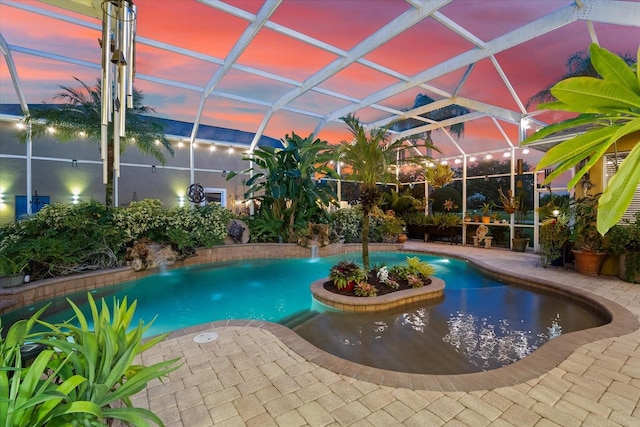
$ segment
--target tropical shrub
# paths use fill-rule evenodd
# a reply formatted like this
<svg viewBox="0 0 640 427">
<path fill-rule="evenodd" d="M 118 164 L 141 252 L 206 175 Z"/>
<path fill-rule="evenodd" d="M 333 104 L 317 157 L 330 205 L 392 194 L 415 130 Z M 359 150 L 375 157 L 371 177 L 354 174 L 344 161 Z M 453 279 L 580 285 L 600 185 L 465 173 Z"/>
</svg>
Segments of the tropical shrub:
<svg viewBox="0 0 640 427">
<path fill-rule="evenodd" d="M 177 208 L 164 210 L 159 200 L 146 199 L 131 204 L 130 208 L 109 208 L 95 201 L 84 202 L 74 205 L 55 203 L 44 207 L 37 213 L 14 223 L 0 226 L 0 265 L 0 274 L 11 269 L 23 270 L 29 273 L 34 280 L 48 277 L 67 275 L 79 272 L 116 267 L 122 263 L 127 249 L 143 238 L 160 243 L 169 243 L 184 256 L 192 255 L 198 246 L 210 247 L 223 242 L 227 233 L 226 225 L 233 216 L 230 212 L 218 205 Z"/>
<path fill-rule="evenodd" d="M 119 263 L 118 256 L 125 248 L 124 234 L 113 224 L 112 211 L 99 203 L 91 201 L 72 205 L 56 203 L 44 207 L 37 214 L 8 225 L 0 227 L 0 257 L 6 256 L 15 259 L 27 259 L 29 264 L 25 269 L 35 278 L 65 275 L 83 271 L 114 267 Z"/>
<path fill-rule="evenodd" d="M 346 289 L 350 282 L 358 282 L 366 278 L 366 273 L 358 264 L 352 261 L 340 261 L 339 263 L 331 267 L 329 279 L 332 280 L 338 289 Z"/>
<path fill-rule="evenodd" d="M 548 150 L 538 164 L 536 170 L 553 167 L 553 172 L 547 176 L 542 184 L 547 184 L 573 167 L 577 169 L 573 178 L 568 182 L 568 188 L 573 188 L 596 163 L 601 161 L 603 155 L 622 138 L 637 134 L 640 129 L 640 76 L 637 63 L 631 67 L 625 60 L 594 43 L 590 47 L 590 56 L 593 67 L 600 77 L 572 77 L 557 83 L 550 91 L 557 101 L 541 104 L 537 108 L 580 113 L 577 117 L 548 126 L 527 138 L 523 143 L 530 143 L 560 132 L 577 135 L 566 140 Z M 596 224 L 598 232 L 603 235 L 621 219 L 630 204 L 640 178 L 640 145 L 636 136 L 636 145 L 618 167 L 599 199 Z M 640 48 L 636 54 L 640 58 Z"/>
<path fill-rule="evenodd" d="M 305 227 L 307 222 L 326 222 L 324 209 L 337 199 L 332 187 L 318 183 L 317 176 L 337 176 L 328 163 L 335 158 L 333 151 L 327 142 L 319 139 L 313 139 L 312 135 L 303 138 L 293 133 L 282 140 L 282 148 L 258 147 L 243 160 L 251 161 L 253 166 L 240 173 L 253 175 L 246 182 L 247 188 L 244 197 L 258 200 L 260 205 L 256 218 L 267 214 L 279 220 L 279 228 L 273 232 L 285 241 L 294 243 L 296 239 L 295 231 Z M 227 175 L 227 180 L 233 179 L 239 172 L 232 172 Z M 270 224 L 275 226 L 275 222 L 270 219 Z"/>
<path fill-rule="evenodd" d="M 331 227 L 336 233 L 344 239 L 345 243 L 357 243 L 361 242 L 362 218 L 362 210 L 360 206 L 355 206 L 352 208 L 345 208 L 336 210 L 332 215 L 331 223 Z"/>
<path fill-rule="evenodd" d="M 363 281 L 356 284 L 354 288 L 354 292 L 356 296 L 365 297 L 373 297 L 377 296 L 378 290 L 375 286 L 365 281 Z"/>
<path fill-rule="evenodd" d="M 107 420 L 118 420 L 138 426 L 148 426 L 150 421 L 158 425 L 163 425 L 160 419 L 152 412 L 146 409 L 133 407 L 130 397 L 143 389 L 149 381 L 165 376 L 179 367 L 177 358 L 147 366 L 133 364 L 135 357 L 164 339 L 166 335 L 157 336 L 142 343 L 142 334 L 151 326 L 140 321 L 136 327 L 130 326 L 135 314 L 136 301 L 129 306 L 125 298 L 122 302 L 114 301 L 112 312 L 103 300 L 100 309 L 88 293 L 91 316 L 91 323 L 75 304 L 68 300 L 76 315 L 75 323 L 51 324 L 38 319 L 47 307 L 37 312 L 29 319 L 20 321 L 12 326 L 4 339 L 0 338 L 0 357 L 3 363 L 0 369 L 0 417 L 7 426 L 104 425 Z M 26 342 L 33 342 L 46 347 L 29 366 L 22 362 L 19 349 Z M 46 330 L 36 333 L 31 332 L 36 323 Z"/>
<path fill-rule="evenodd" d="M 406 262 L 410 273 L 418 276 L 423 279 L 427 279 L 435 273 L 435 268 L 429 264 L 421 260 L 417 257 L 407 257 Z"/>
</svg>

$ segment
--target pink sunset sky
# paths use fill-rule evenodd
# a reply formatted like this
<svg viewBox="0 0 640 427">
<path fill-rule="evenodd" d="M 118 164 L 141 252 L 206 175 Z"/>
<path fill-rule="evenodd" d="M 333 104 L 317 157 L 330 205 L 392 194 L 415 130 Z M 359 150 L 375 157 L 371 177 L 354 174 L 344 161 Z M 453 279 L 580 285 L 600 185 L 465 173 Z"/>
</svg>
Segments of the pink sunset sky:
<svg viewBox="0 0 640 427">
<path fill-rule="evenodd" d="M 306 136 L 335 111 L 353 105 L 362 105 L 352 110 L 366 124 L 391 117 L 388 109 L 409 111 L 417 94 L 426 94 L 438 100 L 458 90 L 458 96 L 523 113 L 501 76 L 503 72 L 521 103 L 563 75 L 566 60 L 572 53 L 588 49 L 592 39 L 586 20 L 578 20 L 496 53 L 493 60 L 488 57 L 477 61 L 462 85 L 467 66 L 449 69 L 441 64 L 479 48 L 451 27 L 464 29 L 469 36 L 488 45 L 509 33 L 521 31 L 524 25 L 575 6 L 572 0 L 453 0 L 367 53 L 358 61 L 316 84 L 320 91 L 306 91 L 273 113 L 262 134 L 279 139 L 292 132 Z M 340 52 L 348 53 L 373 34 L 414 7 L 408 0 L 283 0 L 268 19 L 268 24 L 261 28 L 207 99 L 200 123 L 256 133 L 272 104 L 340 57 Z M 144 104 L 155 108 L 157 116 L 194 123 L 204 87 L 229 55 L 251 21 L 266 3 L 260 0 L 229 0 L 215 7 L 195 0 L 134 0 L 137 7 L 136 86 L 145 95 Z M 99 20 L 34 0 L 0 0 L 0 32 L 11 49 L 28 104 L 48 102 L 60 91 L 57 85 L 74 85 L 73 76 L 93 85 L 100 72 Z M 485 117 L 465 123 L 465 134 L 456 142 L 468 153 L 508 148 L 507 140 L 518 145 L 518 125 Z M 601 45 L 611 51 L 635 56 L 640 40 L 640 15 L 633 27 L 593 21 L 593 31 Z M 322 126 L 317 137 L 335 143 L 350 137 L 343 122 L 333 119 Z M 0 103 L 18 103 L 5 60 L 0 64 Z M 434 143 L 448 156 L 460 153 L 444 132 L 433 132 Z M 407 88 L 375 102 L 377 109 L 367 105 L 368 97 L 404 81 Z M 435 78 L 415 84 L 413 77 L 427 69 L 440 70 Z M 563 114 L 542 113 L 536 117 L 547 124 L 560 119 Z M 320 47 L 295 38 L 292 34 L 323 43 Z M 64 22 L 57 15 L 67 16 L 86 25 Z M 175 53 L 162 48 L 163 44 L 169 44 Z M 370 67 L 370 62 L 385 69 Z"/>
</svg>

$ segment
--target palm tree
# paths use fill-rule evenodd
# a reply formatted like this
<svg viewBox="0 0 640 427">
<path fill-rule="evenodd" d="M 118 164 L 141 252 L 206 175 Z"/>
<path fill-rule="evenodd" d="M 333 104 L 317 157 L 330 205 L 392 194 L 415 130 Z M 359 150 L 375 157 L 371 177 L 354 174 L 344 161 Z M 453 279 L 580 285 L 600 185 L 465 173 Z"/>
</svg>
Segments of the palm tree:
<svg viewBox="0 0 640 427">
<path fill-rule="evenodd" d="M 369 253 L 368 249 L 370 222 L 370 214 L 381 198 L 381 191 L 377 186 L 377 182 L 390 182 L 396 180 L 395 174 L 390 171 L 390 167 L 396 160 L 396 153 L 406 149 L 404 144 L 405 140 L 397 140 L 390 142 L 388 138 L 388 127 L 383 128 L 371 129 L 368 133 L 365 127 L 353 114 L 341 118 L 347 125 L 353 136 L 352 140 L 341 142 L 338 148 L 341 161 L 352 168 L 348 177 L 360 182 L 360 201 L 363 213 L 362 238 L 362 258 L 365 269 L 369 270 Z M 416 162 L 424 161 L 427 156 L 414 156 L 404 161 Z M 429 144 L 428 148 L 435 148 Z"/>
<path fill-rule="evenodd" d="M 528 109 L 533 105 L 555 101 L 556 99 L 550 90 L 559 82 L 574 77 L 586 77 L 601 78 L 592 63 L 590 53 L 586 51 L 580 51 L 572 54 L 567 58 L 566 65 L 566 72 L 560 78 L 532 96 L 527 102 L 526 107 Z M 632 65 L 635 61 L 632 55 L 628 54 L 619 54 L 618 56 L 624 60 L 628 65 Z"/>
<path fill-rule="evenodd" d="M 46 104 L 32 109 L 31 116 L 26 119 L 32 123 L 32 132 L 34 136 L 46 134 L 48 126 L 55 128 L 56 136 L 62 141 L 76 140 L 82 135 L 93 142 L 99 143 L 101 138 L 101 81 L 98 77 L 95 87 L 90 87 L 79 79 L 73 77 L 81 86 L 80 88 L 58 85 L 63 90 L 53 99 L 60 99 L 66 102 L 59 105 Z M 162 147 L 173 155 L 174 151 L 164 133 L 163 127 L 159 122 L 147 117 L 141 116 L 154 112 L 153 108 L 142 105 L 143 94 L 134 88 L 133 93 L 133 107 L 128 109 L 126 117 L 126 132 L 121 141 L 121 151 L 133 143 L 144 154 L 151 155 L 163 164 L 167 163 Z M 113 122 L 108 126 L 108 148 L 107 159 L 109 172 L 113 170 L 114 155 Z M 109 173 L 105 193 L 105 204 L 111 207 L 113 191 L 113 174 Z"/>
</svg>

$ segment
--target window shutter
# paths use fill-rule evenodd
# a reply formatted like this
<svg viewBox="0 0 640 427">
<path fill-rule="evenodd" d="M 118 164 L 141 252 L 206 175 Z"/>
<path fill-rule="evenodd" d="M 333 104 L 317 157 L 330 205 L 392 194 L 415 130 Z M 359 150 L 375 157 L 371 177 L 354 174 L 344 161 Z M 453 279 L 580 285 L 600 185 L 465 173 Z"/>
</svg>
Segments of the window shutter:
<svg viewBox="0 0 640 427">
<path fill-rule="evenodd" d="M 629 152 L 613 154 L 608 154 L 604 157 L 606 162 L 605 169 L 605 187 L 608 183 L 608 181 L 616 171 L 618 165 L 625 159 Z M 635 218 L 635 214 L 640 210 L 640 182 L 636 188 L 634 196 L 627 210 L 619 223 L 624 224 L 626 220 L 633 222 Z"/>
</svg>

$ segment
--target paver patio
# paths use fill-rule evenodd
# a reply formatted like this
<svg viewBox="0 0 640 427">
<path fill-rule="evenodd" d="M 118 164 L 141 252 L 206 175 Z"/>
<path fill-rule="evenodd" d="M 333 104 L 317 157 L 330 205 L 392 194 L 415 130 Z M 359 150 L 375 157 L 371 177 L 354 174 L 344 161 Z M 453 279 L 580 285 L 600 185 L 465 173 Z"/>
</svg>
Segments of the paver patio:
<svg viewBox="0 0 640 427">
<path fill-rule="evenodd" d="M 385 378 L 356 379 L 361 368 L 320 359 L 319 353 L 309 353 L 308 345 L 283 326 L 256 322 L 230 321 L 204 325 L 173 333 L 168 339 L 141 355 L 146 364 L 181 356 L 184 364 L 162 383 L 156 380 L 134 398 L 134 405 L 151 408 L 169 426 L 334 426 L 508 426 L 640 426 L 640 330 L 636 324 L 640 313 L 640 287 L 612 277 L 586 277 L 564 268 L 538 268 L 538 258 L 535 254 L 407 241 L 404 249 L 462 256 L 491 266 L 495 269 L 552 282 L 566 288 L 586 291 L 614 301 L 630 311 L 635 330 L 628 334 L 581 345 L 548 371 L 512 385 L 459 391 L 454 378 L 442 376 L 432 383 L 424 379 L 417 385 L 417 376 L 410 377 L 405 384 L 385 385 Z M 217 340 L 202 344 L 193 343 L 193 337 L 204 331 L 214 331 L 220 336 Z M 495 370 L 487 377 L 500 382 L 501 370 Z M 322 360 L 323 367 L 309 359 Z"/>
</svg>

